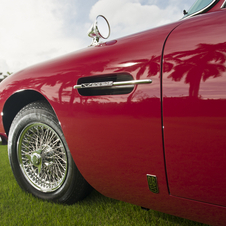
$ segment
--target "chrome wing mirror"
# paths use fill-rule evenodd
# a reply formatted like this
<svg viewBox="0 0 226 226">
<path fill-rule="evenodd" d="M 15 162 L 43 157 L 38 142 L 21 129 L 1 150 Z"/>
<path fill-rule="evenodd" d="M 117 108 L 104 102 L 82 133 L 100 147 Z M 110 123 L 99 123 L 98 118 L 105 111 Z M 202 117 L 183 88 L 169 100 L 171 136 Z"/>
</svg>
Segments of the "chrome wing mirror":
<svg viewBox="0 0 226 226">
<path fill-rule="evenodd" d="M 95 46 L 100 44 L 99 42 L 100 38 L 107 39 L 110 35 L 110 26 L 107 20 L 104 16 L 100 15 L 98 15 L 95 21 L 91 27 L 88 32 L 88 36 L 92 38 L 93 38 L 93 42 L 92 42 L 91 46 Z"/>
</svg>

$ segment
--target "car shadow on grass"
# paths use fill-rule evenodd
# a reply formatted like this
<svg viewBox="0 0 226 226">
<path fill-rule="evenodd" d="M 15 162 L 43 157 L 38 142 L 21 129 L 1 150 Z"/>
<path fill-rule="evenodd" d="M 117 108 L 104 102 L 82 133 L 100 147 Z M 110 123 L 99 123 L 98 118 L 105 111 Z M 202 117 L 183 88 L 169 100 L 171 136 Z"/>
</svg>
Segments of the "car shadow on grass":
<svg viewBox="0 0 226 226">
<path fill-rule="evenodd" d="M 127 221 L 128 219 L 133 220 L 134 218 L 134 223 L 139 222 L 138 226 L 139 225 L 160 225 L 185 226 L 205 226 L 205 224 L 200 223 L 192 221 L 171 215 L 163 213 L 153 210 L 145 210 L 138 206 L 117 200 L 104 196 L 94 189 L 89 196 L 85 199 L 77 204 L 81 207 L 86 208 L 88 211 L 91 207 L 95 209 L 99 212 L 103 211 L 103 214 L 108 214 L 114 216 L 116 213 L 120 215 L 119 219 Z"/>
</svg>

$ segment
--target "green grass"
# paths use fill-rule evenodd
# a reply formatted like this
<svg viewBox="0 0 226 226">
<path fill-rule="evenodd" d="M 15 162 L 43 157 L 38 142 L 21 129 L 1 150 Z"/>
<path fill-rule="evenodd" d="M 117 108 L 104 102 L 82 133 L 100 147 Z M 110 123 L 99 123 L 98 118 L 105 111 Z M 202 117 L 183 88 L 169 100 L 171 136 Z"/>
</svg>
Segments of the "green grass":
<svg viewBox="0 0 226 226">
<path fill-rule="evenodd" d="M 56 226 L 73 225 L 85 226 L 94 225 L 101 225 L 106 226 L 110 225 L 115 226 L 148 226 L 165 225 L 169 226 L 173 225 L 192 226 L 199 226 L 204 225 L 195 222 L 176 217 L 150 210 L 146 212 L 137 206 L 119 201 L 108 198 L 103 196 L 96 191 L 94 191 L 83 201 L 70 206 L 52 203 L 40 200 L 27 193 L 23 192 L 17 184 L 11 171 L 7 154 L 7 146 L 0 146 L 0 226 L 8 225 L 6 226 L 15 225 L 19 226 L 22 225 L 52 225 Z"/>
</svg>

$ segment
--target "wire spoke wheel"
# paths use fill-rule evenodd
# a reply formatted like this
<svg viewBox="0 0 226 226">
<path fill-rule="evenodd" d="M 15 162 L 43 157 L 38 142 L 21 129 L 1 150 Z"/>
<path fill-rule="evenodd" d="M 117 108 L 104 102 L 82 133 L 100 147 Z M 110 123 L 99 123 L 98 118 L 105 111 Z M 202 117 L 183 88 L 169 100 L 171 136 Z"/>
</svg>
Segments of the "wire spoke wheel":
<svg viewBox="0 0 226 226">
<path fill-rule="evenodd" d="M 60 138 L 54 130 L 48 126 L 42 123 L 33 123 L 25 127 L 18 139 L 18 158 L 20 165 L 21 169 L 25 176 L 31 184 L 33 186 L 40 191 L 49 192 L 55 191 L 64 181 L 66 177 L 67 169 L 67 154 L 63 144 Z"/>
<path fill-rule="evenodd" d="M 9 132 L 8 152 L 10 165 L 16 180 L 21 188 L 39 198 L 50 201 L 61 203 L 71 204 L 83 199 L 91 192 L 92 188 L 84 178 L 78 169 L 72 157 L 62 130 L 59 122 L 50 104 L 45 101 L 38 101 L 29 104 L 20 110 L 12 122 Z"/>
</svg>

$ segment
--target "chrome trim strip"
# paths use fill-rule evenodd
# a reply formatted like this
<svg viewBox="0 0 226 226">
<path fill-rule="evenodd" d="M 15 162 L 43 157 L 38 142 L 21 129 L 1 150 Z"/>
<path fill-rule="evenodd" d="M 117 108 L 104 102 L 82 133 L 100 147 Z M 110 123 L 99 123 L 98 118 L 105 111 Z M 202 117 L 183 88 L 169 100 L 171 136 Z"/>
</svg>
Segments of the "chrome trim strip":
<svg viewBox="0 0 226 226">
<path fill-rule="evenodd" d="M 76 85 L 72 88 L 76 89 L 87 88 L 107 88 L 118 87 L 125 86 L 143 84 L 153 83 L 151 79 L 146 79 L 144 80 L 135 80 L 127 81 L 117 82 L 109 81 L 99 82 L 89 83 L 85 83 L 78 85 Z"/>
<path fill-rule="evenodd" d="M 225 0 L 221 7 L 221 8 L 225 8 L 226 6 L 226 0 Z"/>
<path fill-rule="evenodd" d="M 146 79 L 144 80 L 135 80 L 127 81 L 117 82 L 113 83 L 113 86 L 117 86 L 128 85 L 132 85 L 145 84 L 152 83 L 152 80 L 150 79 Z"/>
<path fill-rule="evenodd" d="M 99 88 L 104 87 L 112 87 L 113 83 L 113 81 L 104 81 L 106 82 L 101 82 L 87 83 L 83 83 L 79 85 L 76 85 L 72 88 L 76 89 L 83 88 L 96 88 L 101 87 Z"/>
<path fill-rule="evenodd" d="M 182 18 L 182 20 L 185 19 L 189 18 L 196 15 L 200 14 L 207 9 L 217 1 L 215 0 L 213 0 L 209 5 L 199 11 L 196 12 L 186 17 Z"/>
</svg>

